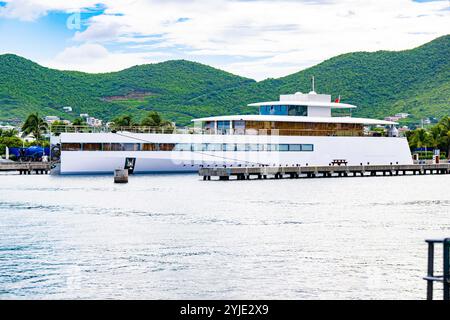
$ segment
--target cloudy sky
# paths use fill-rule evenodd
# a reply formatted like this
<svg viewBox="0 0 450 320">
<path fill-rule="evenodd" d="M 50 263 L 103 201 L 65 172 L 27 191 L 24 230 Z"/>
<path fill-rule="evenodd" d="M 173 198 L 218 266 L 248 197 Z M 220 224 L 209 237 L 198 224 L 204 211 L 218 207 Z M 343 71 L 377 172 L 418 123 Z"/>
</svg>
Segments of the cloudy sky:
<svg viewBox="0 0 450 320">
<path fill-rule="evenodd" d="M 450 0 L 402 0 L 184 0 L 0 0 L 0 53 L 15 53 L 49 67 L 94 72 L 114 71 L 138 64 L 151 63 L 174 59 L 186 59 L 203 63 L 237 74 L 259 80 L 271 77 L 280 77 L 300 70 L 339 54 L 356 51 L 399 50 L 413 48 L 442 35 L 450 34 Z"/>
</svg>

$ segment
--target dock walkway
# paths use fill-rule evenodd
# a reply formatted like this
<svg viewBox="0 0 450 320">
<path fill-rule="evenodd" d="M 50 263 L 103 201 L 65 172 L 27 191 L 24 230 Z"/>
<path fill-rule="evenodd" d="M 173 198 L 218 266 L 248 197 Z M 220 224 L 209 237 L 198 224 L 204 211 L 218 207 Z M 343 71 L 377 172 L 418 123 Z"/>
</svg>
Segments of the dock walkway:
<svg viewBox="0 0 450 320">
<path fill-rule="evenodd" d="M 12 162 L 10 163 L 0 163 L 0 172 L 18 172 L 21 174 L 30 174 L 34 172 L 36 174 L 48 174 L 51 169 L 51 162 Z"/>
<path fill-rule="evenodd" d="M 236 177 L 237 180 L 250 180 L 251 178 L 262 179 L 274 178 L 275 179 L 281 179 L 286 177 L 291 179 L 300 178 L 333 177 L 345 177 L 354 176 L 352 177 L 376 176 L 380 175 L 387 176 L 410 175 L 441 174 L 450 174 L 450 162 L 443 164 L 425 164 L 403 165 L 371 165 L 349 166 L 299 166 L 275 167 L 265 166 L 243 167 L 216 167 L 200 168 L 198 174 L 203 177 L 203 180 L 211 180 L 211 177 L 217 177 L 221 180 L 230 180 L 231 177 Z"/>
</svg>

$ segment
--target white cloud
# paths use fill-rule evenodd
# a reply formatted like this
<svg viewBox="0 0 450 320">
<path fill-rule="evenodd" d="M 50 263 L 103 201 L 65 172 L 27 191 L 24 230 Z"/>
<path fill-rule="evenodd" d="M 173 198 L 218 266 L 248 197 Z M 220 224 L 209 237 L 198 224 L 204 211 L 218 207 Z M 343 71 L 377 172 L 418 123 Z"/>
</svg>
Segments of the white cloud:
<svg viewBox="0 0 450 320">
<path fill-rule="evenodd" d="M 147 53 L 114 53 L 110 52 L 103 46 L 99 44 L 93 44 L 89 43 L 78 46 L 67 47 L 64 51 L 60 53 L 53 59 L 48 61 L 44 61 L 43 64 L 49 67 L 64 70 L 74 70 L 95 73 L 118 71 L 136 65 L 160 62 L 168 58 L 167 54 L 159 52 Z"/>
<path fill-rule="evenodd" d="M 276 1 L 262 0 L 247 1 L 229 0 L 167 0 L 98 0 L 106 6 L 104 14 L 94 16 L 87 21 L 88 27 L 85 31 L 76 33 L 73 40 L 81 43 L 96 43 L 120 48 L 120 57 L 125 59 L 128 54 L 130 59 L 135 61 L 139 51 L 150 53 L 163 51 L 172 52 L 173 56 L 207 62 L 213 61 L 213 65 L 235 73 L 259 79 L 281 76 L 315 64 L 338 54 L 355 51 L 398 50 L 412 48 L 442 35 L 450 33 L 448 0 L 420 3 L 409 0 L 338 0 L 280 0 Z M 18 0 L 51 10 L 69 10 L 64 1 L 38 0 Z M 95 7 L 95 1 L 76 0 L 70 3 L 72 7 Z M 30 9 L 30 16 L 36 15 L 34 11 Z M 53 2 L 61 4 L 51 6 Z M 110 65 L 112 70 L 117 65 Z"/>
<path fill-rule="evenodd" d="M 38 3 L 31 3 L 26 0 L 17 0 L 14 2 L 7 2 L 6 6 L 0 9 L 0 17 L 17 18 L 24 21 L 32 21 L 47 13 L 47 9 Z"/>
<path fill-rule="evenodd" d="M 24 21 L 34 21 L 52 11 L 73 12 L 78 11 L 82 8 L 90 7 L 94 7 L 98 1 L 86 0 L 72 0 L 68 1 L 48 0 L 2 0 L 7 4 L 3 7 L 0 7 L 0 17 L 15 18 Z"/>
<path fill-rule="evenodd" d="M 74 40 L 79 41 L 85 41 L 89 42 L 93 39 L 95 42 L 108 41 L 113 41 L 120 38 L 121 34 L 120 30 L 122 26 L 116 22 L 108 22 L 110 23 L 96 24 L 93 25 L 83 32 L 76 32 L 75 37 L 74 35 Z"/>
</svg>

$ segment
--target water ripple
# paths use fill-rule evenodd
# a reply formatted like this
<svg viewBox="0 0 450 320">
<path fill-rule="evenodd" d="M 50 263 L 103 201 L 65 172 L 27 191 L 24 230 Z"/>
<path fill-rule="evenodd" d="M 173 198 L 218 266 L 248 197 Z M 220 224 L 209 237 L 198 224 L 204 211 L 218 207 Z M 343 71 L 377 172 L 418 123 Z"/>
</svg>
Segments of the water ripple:
<svg viewBox="0 0 450 320">
<path fill-rule="evenodd" d="M 442 177 L 431 176 L 372 179 L 332 179 L 289 181 L 245 182 L 236 184 L 203 182 L 195 175 L 132 176 L 128 185 L 113 185 L 111 177 L 52 177 L 41 175 L 20 176 L 2 175 L 0 195 L 0 299 L 21 298 L 30 299 L 143 299 L 325 299 L 422 299 L 426 287 L 421 285 L 426 248 L 423 239 L 450 236 L 450 199 Z"/>
</svg>

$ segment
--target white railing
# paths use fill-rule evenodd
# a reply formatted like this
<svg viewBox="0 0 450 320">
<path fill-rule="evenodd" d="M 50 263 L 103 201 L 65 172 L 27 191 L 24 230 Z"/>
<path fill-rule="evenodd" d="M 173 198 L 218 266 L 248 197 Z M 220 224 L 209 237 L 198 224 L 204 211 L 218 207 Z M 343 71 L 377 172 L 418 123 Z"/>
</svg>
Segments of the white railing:
<svg viewBox="0 0 450 320">
<path fill-rule="evenodd" d="M 352 137 L 365 136 L 378 136 L 379 132 L 364 132 L 360 130 L 327 130 L 305 129 L 219 129 L 217 130 L 208 128 L 190 127 L 148 127 L 142 126 L 120 127 L 101 127 L 79 126 L 53 126 L 51 129 L 53 135 L 58 135 L 62 133 L 108 133 L 123 132 L 136 133 L 159 134 L 191 134 L 214 135 L 242 135 L 295 136 L 348 136 Z"/>
</svg>

